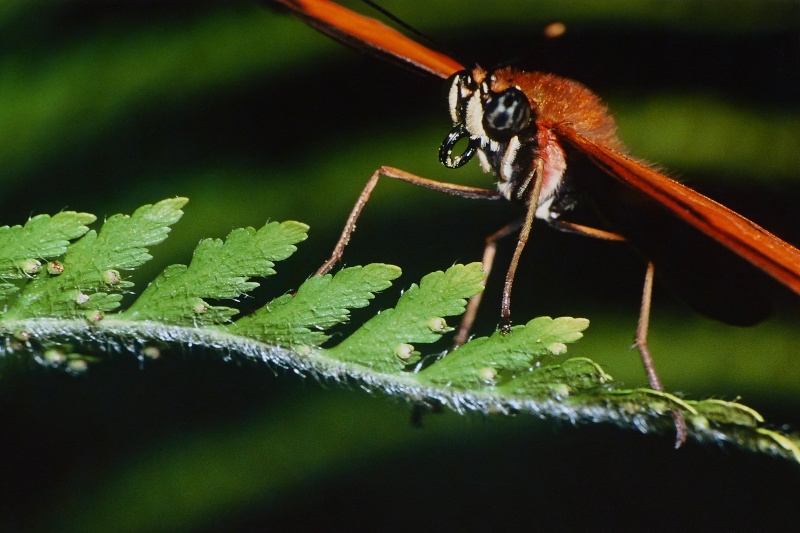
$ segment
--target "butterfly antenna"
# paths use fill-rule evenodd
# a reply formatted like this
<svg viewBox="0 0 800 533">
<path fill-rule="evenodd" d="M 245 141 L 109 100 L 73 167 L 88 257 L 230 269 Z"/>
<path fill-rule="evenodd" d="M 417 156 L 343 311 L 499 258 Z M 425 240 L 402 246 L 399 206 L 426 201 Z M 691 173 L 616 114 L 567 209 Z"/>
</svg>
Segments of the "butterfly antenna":
<svg viewBox="0 0 800 533">
<path fill-rule="evenodd" d="M 385 8 L 371 0 L 361 0 L 364 4 L 377 11 L 390 20 L 414 36 L 419 38 L 429 45 L 434 49 L 451 57 L 457 58 L 456 57 L 434 40 L 416 28 L 406 22 Z"/>
<path fill-rule="evenodd" d="M 434 44 L 431 38 L 430 38 L 419 30 L 404 21 L 383 7 L 370 0 L 361 0 L 362 2 L 383 15 L 414 35 L 424 40 L 430 44 Z"/>
</svg>

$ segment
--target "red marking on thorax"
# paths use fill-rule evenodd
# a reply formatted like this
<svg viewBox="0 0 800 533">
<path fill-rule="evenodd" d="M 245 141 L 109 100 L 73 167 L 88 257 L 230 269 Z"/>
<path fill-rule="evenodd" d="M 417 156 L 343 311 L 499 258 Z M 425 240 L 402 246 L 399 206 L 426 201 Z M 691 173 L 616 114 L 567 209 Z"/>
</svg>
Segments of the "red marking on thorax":
<svg viewBox="0 0 800 533">
<path fill-rule="evenodd" d="M 552 131 L 543 127 L 539 127 L 537 133 L 538 155 L 544 162 L 543 168 L 542 185 L 540 196 L 540 202 L 550 198 L 556 191 L 567 168 L 566 155 L 558 139 Z"/>
</svg>

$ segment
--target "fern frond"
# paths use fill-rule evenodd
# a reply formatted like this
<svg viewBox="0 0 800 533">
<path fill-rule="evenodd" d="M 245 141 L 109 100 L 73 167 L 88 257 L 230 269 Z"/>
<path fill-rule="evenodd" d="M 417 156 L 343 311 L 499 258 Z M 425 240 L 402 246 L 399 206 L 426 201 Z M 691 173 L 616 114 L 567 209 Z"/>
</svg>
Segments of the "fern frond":
<svg viewBox="0 0 800 533">
<path fill-rule="evenodd" d="M 401 297 L 394 309 L 387 310 L 369 320 L 358 330 L 328 352 L 334 359 L 361 365 L 379 372 L 400 371 L 408 364 L 417 362 L 419 356 L 412 343 L 429 343 L 437 341 L 448 329 L 442 317 L 463 314 L 467 299 L 481 291 L 483 275 L 480 264 L 475 263 L 467 266 L 456 265 L 444 272 L 434 272 L 424 277 L 419 285 L 412 285 Z"/>
<path fill-rule="evenodd" d="M 329 274 L 310 278 L 299 288 L 296 295 L 283 295 L 253 313 L 238 320 L 228 328 L 231 333 L 259 340 L 266 343 L 288 346 L 319 346 L 329 338 L 324 331 L 349 319 L 349 310 L 366 307 L 376 293 L 391 287 L 391 282 L 402 274 L 399 268 L 391 265 L 373 264 L 367 266 L 345 268 L 334 276 Z"/>
<path fill-rule="evenodd" d="M 393 309 L 384 310 L 332 347 L 331 333 L 350 318 L 350 310 L 367 306 L 377 292 L 386 290 L 401 273 L 396 266 L 377 264 L 343 269 L 335 275 L 312 276 L 293 294 L 281 295 L 254 312 L 235 321 L 236 307 L 210 304 L 207 300 L 235 300 L 259 285 L 252 279 L 273 276 L 276 262 L 288 258 L 306 237 L 307 226 L 298 222 L 270 223 L 259 229 L 234 229 L 225 240 L 207 239 L 199 244 L 189 265 L 169 265 L 126 310 L 116 311 L 123 291 L 133 286 L 120 273 L 137 267 L 151 258 L 148 248 L 164 240 L 171 225 L 180 218 L 186 199 L 176 198 L 140 208 L 131 216 L 111 216 L 98 233 L 85 228 L 95 217 L 76 213 L 34 217 L 24 227 L 0 228 L 0 271 L 13 289 L 2 292 L 9 300 L 7 311 L 0 319 L 6 354 L 26 354 L 48 366 L 82 372 L 111 352 L 131 350 L 144 362 L 163 344 L 203 346 L 220 356 L 246 358 L 337 381 L 345 381 L 417 404 L 445 406 L 459 412 L 478 412 L 486 414 L 523 413 L 581 423 L 608 422 L 646 432 L 672 431 L 672 411 L 682 412 L 696 440 L 726 443 L 800 462 L 800 438 L 766 428 L 762 417 L 748 406 L 717 400 L 690 401 L 665 392 L 620 387 L 596 362 L 586 358 L 565 358 L 568 344 L 578 341 L 589 324 L 587 319 L 539 317 L 506 333 L 475 339 L 447 354 L 426 353 L 422 346 L 435 342 L 451 330 L 445 318 L 463 314 L 467 299 L 482 290 L 483 273 L 479 264 L 459 265 L 429 274 L 404 292 Z"/>
<path fill-rule="evenodd" d="M 122 297 L 121 292 L 132 287 L 132 283 L 123 279 L 120 271 L 134 269 L 152 258 L 147 251 L 147 247 L 160 243 L 167 237 L 170 226 L 179 220 L 183 213 L 180 208 L 189 200 L 182 198 L 163 200 L 155 205 L 147 205 L 140 208 L 131 216 L 115 215 L 107 220 L 99 233 L 92 231 L 81 231 L 82 227 L 74 228 L 70 234 L 62 233 L 61 247 L 69 235 L 80 236 L 78 240 L 67 246 L 62 260 L 50 268 L 40 270 L 23 289 L 18 299 L 10 305 L 5 316 L 10 319 L 18 319 L 28 317 L 61 317 L 76 316 L 90 312 L 106 312 L 117 308 Z M 88 221 L 91 216 L 83 214 L 72 218 Z"/>
<path fill-rule="evenodd" d="M 7 280 L 29 279 L 42 270 L 42 263 L 65 254 L 69 242 L 84 235 L 89 229 L 86 225 L 95 221 L 96 217 L 90 214 L 73 212 L 62 212 L 53 216 L 39 215 L 32 218 L 23 226 L 0 227 L 0 279 Z M 0 284 L 0 299 L 6 299 L 20 288 L 13 284 L 3 280 Z M 54 263 L 49 269 L 58 269 Z"/>
<path fill-rule="evenodd" d="M 247 280 L 253 277 L 266 277 L 274 274 L 274 262 L 285 259 L 297 250 L 294 244 L 306 239 L 307 226 L 298 222 L 269 223 L 257 231 L 251 228 L 233 230 L 224 242 L 218 239 L 208 239 L 201 241 L 195 251 L 190 265 L 172 265 L 150 284 L 144 292 L 121 317 L 136 320 L 152 320 L 180 324 L 219 324 L 228 322 L 237 310 L 231 307 L 210 305 L 204 299 L 234 299 L 257 287 L 258 283 Z"/>
</svg>

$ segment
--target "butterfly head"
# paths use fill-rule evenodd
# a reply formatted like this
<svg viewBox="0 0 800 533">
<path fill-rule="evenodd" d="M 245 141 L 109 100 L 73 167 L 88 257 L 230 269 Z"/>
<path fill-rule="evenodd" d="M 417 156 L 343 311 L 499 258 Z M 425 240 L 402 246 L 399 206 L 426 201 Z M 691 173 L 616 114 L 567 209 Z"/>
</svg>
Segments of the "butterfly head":
<svg viewBox="0 0 800 533">
<path fill-rule="evenodd" d="M 535 116 L 528 96 L 515 82 L 515 73 L 509 68 L 489 72 L 477 67 L 473 70 L 458 72 L 451 77 L 448 98 L 451 117 L 455 125 L 440 147 L 439 156 L 441 163 L 449 168 L 457 168 L 465 164 L 477 153 L 484 170 L 497 174 L 500 191 L 507 196 L 512 194 L 511 190 L 529 170 L 530 163 L 527 159 L 530 151 L 519 151 L 521 146 L 534 140 L 536 135 Z M 467 140 L 467 148 L 458 155 L 454 154 L 457 142 Z"/>
</svg>

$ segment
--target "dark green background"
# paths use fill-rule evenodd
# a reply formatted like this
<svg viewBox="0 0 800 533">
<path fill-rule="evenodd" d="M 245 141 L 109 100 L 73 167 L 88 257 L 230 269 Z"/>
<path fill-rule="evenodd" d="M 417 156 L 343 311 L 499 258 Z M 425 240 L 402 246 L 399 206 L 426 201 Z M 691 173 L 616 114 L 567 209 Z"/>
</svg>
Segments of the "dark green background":
<svg viewBox="0 0 800 533">
<path fill-rule="evenodd" d="M 422 430 L 409 427 L 408 408 L 378 397 L 250 364 L 225 363 L 203 353 L 180 352 L 143 366 L 123 355 L 74 378 L 19 360 L 5 363 L 0 391 L 0 523 L 4 530 L 203 531 L 300 528 L 517 530 L 538 528 L 750 530 L 789 525 L 800 518 L 800 470 L 781 461 L 691 443 L 675 453 L 670 438 L 646 437 L 608 427 L 580 428 L 519 418 L 428 416 Z M 491 186 L 475 164 L 455 172 L 437 164 L 437 147 L 450 127 L 440 80 L 425 78 L 343 48 L 266 5 L 241 2 L 118 2 L 5 0 L 0 6 L 0 206 L 5 224 L 20 224 L 31 215 L 73 209 L 106 216 L 174 195 L 190 197 L 185 216 L 143 271 L 132 276 L 140 285 L 169 263 L 186 262 L 200 237 L 222 237 L 235 227 L 296 218 L 312 225 L 309 240 L 244 307 L 253 307 L 298 285 L 326 258 L 353 202 L 372 170 L 385 163 L 438 180 Z M 489 66 L 506 61 L 570 76 L 590 86 L 607 100 L 632 151 L 748 216 L 792 242 L 800 243 L 800 7 L 793 2 L 673 0 L 583 1 L 387 2 L 382 3 L 459 56 Z M 775 422 L 800 427 L 800 348 L 797 297 L 779 296 L 776 318 L 755 328 L 736 329 L 701 319 L 657 286 L 651 346 L 667 387 L 694 397 L 739 398 Z M 593 324 L 573 353 L 593 357 L 626 385 L 646 382 L 631 343 L 644 264 L 626 246 L 594 242 L 537 228 L 521 265 L 513 308 L 517 323 L 541 314 L 586 316 Z M 484 237 L 512 219 L 507 204 L 472 202 L 386 181 L 370 201 L 345 257 L 347 265 L 388 261 L 405 269 L 395 289 L 369 312 L 392 305 L 400 290 L 430 271 L 480 259 Z M 490 281 L 477 333 L 490 333 L 498 320 L 500 275 Z M 567 35 L 545 43 L 540 29 L 552 19 L 568 22 Z M 499 265 L 510 257 L 511 242 L 500 248 Z"/>
</svg>

